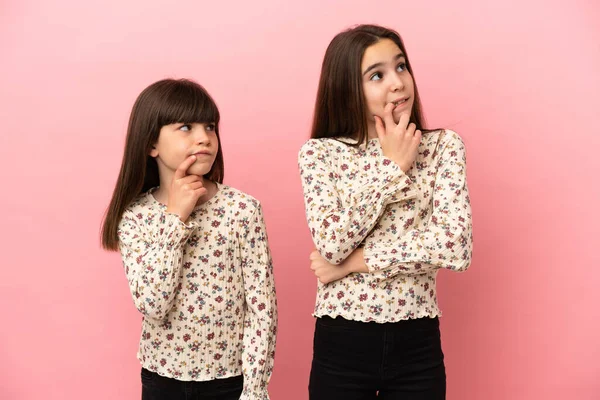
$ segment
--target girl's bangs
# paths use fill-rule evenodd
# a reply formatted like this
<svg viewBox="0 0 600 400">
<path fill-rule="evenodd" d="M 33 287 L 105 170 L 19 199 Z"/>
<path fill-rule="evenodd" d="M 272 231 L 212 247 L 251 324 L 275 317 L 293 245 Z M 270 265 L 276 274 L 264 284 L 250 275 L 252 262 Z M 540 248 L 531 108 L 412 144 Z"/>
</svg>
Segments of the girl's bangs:
<svg viewBox="0 0 600 400">
<path fill-rule="evenodd" d="M 169 125 L 175 123 L 213 123 L 218 124 L 220 117 L 218 109 L 214 101 L 203 88 L 196 84 L 192 83 L 179 85 L 167 95 L 167 98 L 162 100 L 162 105 L 159 110 L 158 120 L 159 126 Z"/>
</svg>

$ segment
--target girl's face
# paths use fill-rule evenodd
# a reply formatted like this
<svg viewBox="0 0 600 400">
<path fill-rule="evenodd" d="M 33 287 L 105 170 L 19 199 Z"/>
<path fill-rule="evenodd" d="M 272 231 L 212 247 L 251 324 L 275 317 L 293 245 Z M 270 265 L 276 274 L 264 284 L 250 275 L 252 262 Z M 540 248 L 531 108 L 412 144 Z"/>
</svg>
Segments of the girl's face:
<svg viewBox="0 0 600 400">
<path fill-rule="evenodd" d="M 216 127 L 214 123 L 173 123 L 162 127 L 160 131 L 158 140 L 150 152 L 150 156 L 156 158 L 161 179 L 165 178 L 170 179 L 176 170 L 183 161 L 191 155 L 195 155 L 197 159 L 187 171 L 187 175 L 195 175 L 202 176 L 208 173 L 211 169 L 216 157 L 218 149 L 218 140 L 215 129 Z"/>
<path fill-rule="evenodd" d="M 376 137 L 374 114 L 384 119 L 384 109 L 387 104 L 394 103 L 393 116 L 394 122 L 398 123 L 401 114 L 405 113 L 411 115 L 414 99 L 414 85 L 412 77 L 407 69 L 405 56 L 397 45 L 391 39 L 383 39 L 365 49 L 361 65 L 361 71 L 364 95 L 367 108 L 367 116 L 369 137 Z"/>
</svg>

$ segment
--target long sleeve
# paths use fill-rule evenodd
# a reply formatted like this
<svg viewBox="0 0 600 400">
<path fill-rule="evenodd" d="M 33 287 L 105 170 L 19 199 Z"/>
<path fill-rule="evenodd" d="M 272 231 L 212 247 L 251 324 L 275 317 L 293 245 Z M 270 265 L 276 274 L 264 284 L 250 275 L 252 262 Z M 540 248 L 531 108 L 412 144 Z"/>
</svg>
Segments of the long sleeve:
<svg viewBox="0 0 600 400">
<path fill-rule="evenodd" d="M 244 389 L 240 399 L 255 400 L 269 400 L 267 388 L 273 370 L 277 325 L 277 309 L 275 287 L 272 262 L 269 248 L 267 235 L 260 203 L 256 202 L 257 208 L 251 216 L 243 220 L 244 232 L 241 242 L 242 265 L 246 306 L 244 325 L 242 360 L 242 367 L 244 378 Z"/>
<path fill-rule="evenodd" d="M 175 214 L 165 213 L 160 213 L 156 221 L 144 219 L 144 215 L 126 211 L 121 220 L 118 231 L 119 245 L 122 258 L 134 303 L 139 311 L 147 317 L 159 320 L 163 320 L 172 307 L 173 301 L 180 282 L 180 274 L 185 243 L 196 226 L 192 223 L 185 225 Z"/>
<path fill-rule="evenodd" d="M 411 188 L 411 181 L 395 163 L 386 157 L 380 156 L 372 163 L 365 165 L 359 174 L 368 174 L 369 178 L 366 184 L 354 188 L 346 186 L 344 195 L 350 197 L 346 205 L 342 200 L 342 195 L 336 187 L 336 181 L 341 178 L 332 166 L 332 157 L 323 140 L 310 140 L 300 150 L 298 160 L 303 189 L 307 222 L 316 248 L 325 259 L 334 264 L 340 264 L 365 238 L 377 222 L 386 205 L 415 196 L 415 192 Z M 349 166 L 341 165 L 342 171 Z"/>
<path fill-rule="evenodd" d="M 431 217 L 425 228 L 409 230 L 396 241 L 379 242 L 368 237 L 365 242 L 364 255 L 365 261 L 370 271 L 383 270 L 387 278 L 397 274 L 412 275 L 422 274 L 441 268 L 457 271 L 465 271 L 470 265 L 472 253 L 472 222 L 471 209 L 466 178 L 466 154 L 464 144 L 459 136 L 453 132 L 448 134 L 448 142 L 442 150 L 433 189 Z"/>
</svg>

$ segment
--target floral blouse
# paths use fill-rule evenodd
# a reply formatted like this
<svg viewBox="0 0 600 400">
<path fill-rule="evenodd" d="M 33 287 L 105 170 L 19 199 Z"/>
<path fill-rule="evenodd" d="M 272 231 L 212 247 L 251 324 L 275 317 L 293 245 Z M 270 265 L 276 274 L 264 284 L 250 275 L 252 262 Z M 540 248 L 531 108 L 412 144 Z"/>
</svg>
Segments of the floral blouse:
<svg viewBox="0 0 600 400">
<path fill-rule="evenodd" d="M 143 316 L 142 331 L 138 354 L 143 367 L 164 376 L 184 381 L 203 381 L 235 376 L 243 374 L 244 384 L 242 399 L 269 399 L 267 387 L 273 367 L 277 321 L 277 311 L 272 263 L 260 203 L 249 195 L 225 185 L 219 185 L 219 190 L 209 201 L 196 207 L 185 225 L 176 214 L 166 213 L 166 206 L 156 201 L 150 191 L 139 196 L 124 213 L 118 231 L 121 254 L 134 303 Z"/>
<path fill-rule="evenodd" d="M 325 259 L 334 264 L 340 264 L 359 246 L 364 247 L 364 259 L 371 273 L 354 273 L 328 284 L 319 283 L 314 316 L 340 317 L 357 321 L 396 322 L 403 319 L 440 316 L 436 294 L 436 273 L 441 268 L 463 272 L 470 266 L 472 251 L 472 223 L 470 202 L 466 179 L 466 154 L 463 142 L 457 133 L 449 130 L 440 130 L 423 134 L 416 161 L 406 174 L 391 160 L 383 155 L 378 139 L 372 139 L 358 147 L 348 145 L 357 141 L 350 139 L 312 139 L 305 143 L 299 153 L 298 159 L 303 188 L 307 221 L 316 248 Z"/>
</svg>

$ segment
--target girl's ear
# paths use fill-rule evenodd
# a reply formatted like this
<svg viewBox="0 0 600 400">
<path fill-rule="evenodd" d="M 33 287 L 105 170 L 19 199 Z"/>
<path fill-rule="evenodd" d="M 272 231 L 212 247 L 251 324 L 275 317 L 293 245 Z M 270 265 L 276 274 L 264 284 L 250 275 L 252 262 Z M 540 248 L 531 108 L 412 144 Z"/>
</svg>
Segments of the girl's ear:
<svg viewBox="0 0 600 400">
<path fill-rule="evenodd" d="M 157 150 L 155 145 L 153 145 L 151 151 L 150 149 L 149 155 L 154 158 L 156 158 L 158 155 L 158 150 Z"/>
</svg>

